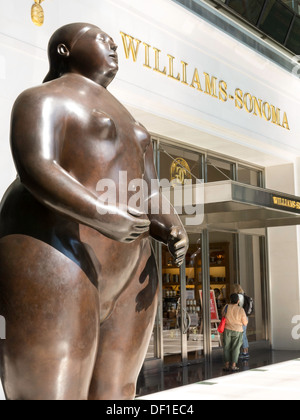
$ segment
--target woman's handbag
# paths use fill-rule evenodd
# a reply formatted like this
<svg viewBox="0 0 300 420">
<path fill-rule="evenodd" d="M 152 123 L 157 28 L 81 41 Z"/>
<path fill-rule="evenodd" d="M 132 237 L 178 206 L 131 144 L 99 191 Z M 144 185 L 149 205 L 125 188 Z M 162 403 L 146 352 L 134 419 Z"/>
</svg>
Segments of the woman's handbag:
<svg viewBox="0 0 300 420">
<path fill-rule="evenodd" d="M 228 309 L 228 304 L 227 307 L 225 309 L 224 315 L 226 316 L 223 316 L 220 325 L 219 323 L 218 332 L 221 334 L 223 334 L 225 330 L 226 318 L 227 311 Z"/>
</svg>

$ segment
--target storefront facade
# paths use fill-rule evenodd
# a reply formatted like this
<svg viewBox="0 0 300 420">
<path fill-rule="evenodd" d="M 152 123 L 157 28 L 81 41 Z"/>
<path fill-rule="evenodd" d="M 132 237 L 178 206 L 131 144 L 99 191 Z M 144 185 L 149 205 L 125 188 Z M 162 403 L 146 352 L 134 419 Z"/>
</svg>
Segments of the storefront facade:
<svg viewBox="0 0 300 420">
<path fill-rule="evenodd" d="M 150 4 L 140 0 L 110 0 L 81 2 L 76 0 L 43 2 L 46 17 L 44 27 L 38 28 L 31 23 L 29 5 L 15 0 L 6 5 L 1 1 L 0 59 L 1 143 L 1 196 L 16 174 L 9 150 L 9 123 L 11 108 L 17 95 L 25 89 L 40 83 L 48 69 L 46 50 L 48 39 L 55 29 L 67 23 L 84 21 L 96 24 L 112 36 L 119 47 L 120 71 L 110 90 L 152 134 L 159 178 L 193 185 L 196 180 L 203 180 L 204 217 L 199 224 L 186 226 L 190 239 L 190 247 L 185 264 L 180 270 L 174 267 L 166 248 L 154 243 L 160 272 L 160 302 L 155 329 L 147 357 L 149 363 L 188 363 L 211 357 L 213 350 L 221 347 L 220 338 L 216 330 L 222 307 L 238 283 L 255 301 L 255 312 L 251 315 L 248 333 L 250 342 L 270 343 L 273 349 L 300 350 L 300 263 L 299 229 L 300 207 L 300 148 L 298 138 L 300 131 L 299 107 L 300 85 L 298 75 L 286 70 L 171 0 L 153 0 Z"/>
<path fill-rule="evenodd" d="M 146 366 L 154 367 L 153 361 L 164 361 L 164 365 L 173 364 L 185 365 L 211 359 L 213 352 L 222 347 L 221 335 L 216 331 L 222 316 L 222 311 L 231 294 L 237 290 L 235 285 L 239 285 L 255 300 L 255 310 L 249 319 L 248 338 L 251 343 L 255 342 L 264 347 L 268 345 L 270 336 L 268 279 L 266 263 L 267 241 L 267 233 L 265 228 L 248 229 L 236 228 L 239 223 L 253 224 L 253 217 L 244 217 L 250 206 L 246 204 L 244 216 L 240 214 L 243 205 L 239 201 L 238 222 L 232 219 L 233 210 L 222 212 L 214 208 L 216 203 L 224 208 L 233 204 L 228 197 L 223 203 L 220 192 L 241 187 L 244 193 L 248 190 L 252 191 L 267 191 L 260 186 L 264 183 L 264 172 L 262 168 L 246 165 L 219 155 L 213 155 L 193 149 L 183 148 L 159 137 L 155 141 L 158 172 L 161 179 L 168 179 L 174 183 L 174 164 L 182 170 L 177 178 L 186 176 L 188 183 L 192 182 L 190 178 L 199 179 L 202 173 L 205 184 L 201 187 L 204 191 L 204 213 L 213 217 L 209 221 L 205 215 L 200 224 L 184 224 L 189 236 L 190 246 L 184 266 L 180 269 L 174 266 L 170 255 L 165 247 L 156 246 L 157 258 L 161 275 L 161 305 L 158 312 L 157 321 L 148 352 Z M 263 224 L 266 218 L 262 215 Z M 211 196 L 214 202 L 209 202 Z"/>
</svg>

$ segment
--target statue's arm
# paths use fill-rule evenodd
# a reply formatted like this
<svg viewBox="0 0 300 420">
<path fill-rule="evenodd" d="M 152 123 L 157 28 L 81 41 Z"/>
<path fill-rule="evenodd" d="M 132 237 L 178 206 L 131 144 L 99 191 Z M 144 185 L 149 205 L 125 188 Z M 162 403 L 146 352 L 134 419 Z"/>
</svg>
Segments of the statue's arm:
<svg viewBox="0 0 300 420">
<path fill-rule="evenodd" d="M 149 230 L 149 224 L 147 220 L 139 219 L 120 209 L 116 209 L 112 212 L 100 201 L 94 193 L 86 188 L 60 165 L 60 156 L 63 145 L 66 129 L 66 125 L 69 117 L 66 107 L 67 99 L 56 98 L 43 92 L 30 90 L 22 94 L 17 100 L 13 108 L 11 126 L 11 147 L 17 171 L 21 181 L 37 200 L 58 213 L 65 216 L 74 221 L 93 228 L 112 239 L 122 242 L 130 242 L 136 239 L 136 229 L 139 234 Z"/>
<path fill-rule="evenodd" d="M 60 149 L 63 143 L 65 126 L 66 122 L 64 115 L 63 105 L 53 97 L 41 97 L 28 91 L 22 94 L 17 100 L 12 111 L 11 130 L 11 146 L 14 160 L 19 177 L 24 186 L 41 202 L 52 209 L 77 221 L 95 228 L 97 218 L 96 209 L 97 201 L 96 196 L 85 188 L 60 166 L 59 161 Z"/>
<path fill-rule="evenodd" d="M 161 193 L 157 173 L 154 164 L 153 149 L 152 144 L 148 148 L 145 155 L 145 173 L 144 178 L 147 183 L 149 193 L 147 202 L 145 204 L 147 214 L 151 223 L 150 228 L 150 233 L 153 238 L 167 245 L 177 264 L 180 265 L 185 257 L 189 244 L 188 237 L 180 218 L 173 206 L 169 202 L 165 196 Z M 168 212 L 164 211 L 168 208 Z"/>
</svg>

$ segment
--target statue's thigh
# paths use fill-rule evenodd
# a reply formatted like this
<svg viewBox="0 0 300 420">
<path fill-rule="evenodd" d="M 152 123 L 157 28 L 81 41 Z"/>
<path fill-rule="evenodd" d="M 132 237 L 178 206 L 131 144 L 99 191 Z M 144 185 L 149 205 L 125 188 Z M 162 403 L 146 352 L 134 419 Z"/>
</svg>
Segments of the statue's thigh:
<svg viewBox="0 0 300 420">
<path fill-rule="evenodd" d="M 135 395 L 136 383 L 147 352 L 153 329 L 157 309 L 158 287 L 158 276 L 156 263 L 153 255 L 141 259 L 139 267 L 133 275 L 129 285 L 123 292 L 116 302 L 113 312 L 100 328 L 100 337 L 99 348 L 89 398 L 93 400 L 120 400 L 133 399 Z"/>
<path fill-rule="evenodd" d="M 83 272 L 76 264 L 52 247 L 31 237 L 15 235 L 0 239 L 0 315 L 4 316 L 6 324 L 6 340 L 2 340 L 1 373 L 2 381 L 7 398 L 14 400 L 47 400 L 86 399 L 87 397 L 97 350 L 99 326 L 99 299 L 97 291 Z"/>
</svg>

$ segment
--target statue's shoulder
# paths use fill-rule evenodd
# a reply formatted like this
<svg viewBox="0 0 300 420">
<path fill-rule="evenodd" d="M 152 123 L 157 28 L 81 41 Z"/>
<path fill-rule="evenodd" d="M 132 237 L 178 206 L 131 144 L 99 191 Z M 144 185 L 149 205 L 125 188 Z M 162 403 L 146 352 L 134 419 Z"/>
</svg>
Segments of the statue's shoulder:
<svg viewBox="0 0 300 420">
<path fill-rule="evenodd" d="M 66 89 L 62 82 L 58 79 L 53 81 L 38 85 L 25 90 L 18 96 L 14 104 L 13 111 L 14 112 L 25 109 L 30 109 L 33 105 L 35 109 L 39 107 L 41 112 L 44 106 L 51 107 L 63 104 L 68 96 Z"/>
</svg>

